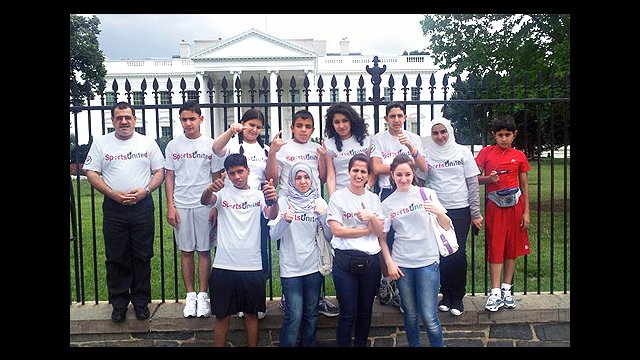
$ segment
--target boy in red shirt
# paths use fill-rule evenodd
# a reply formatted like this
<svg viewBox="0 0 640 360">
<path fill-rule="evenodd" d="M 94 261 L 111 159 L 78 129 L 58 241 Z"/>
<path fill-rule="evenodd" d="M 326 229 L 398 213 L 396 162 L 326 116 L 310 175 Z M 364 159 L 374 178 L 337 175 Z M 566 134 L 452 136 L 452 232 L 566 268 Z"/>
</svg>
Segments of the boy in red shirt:
<svg viewBox="0 0 640 360">
<path fill-rule="evenodd" d="M 485 214 L 486 226 L 486 248 L 490 271 L 491 287 L 491 293 L 485 306 L 486 310 L 496 312 L 502 307 L 509 308 L 515 308 L 516 304 L 513 298 L 511 290 L 516 258 L 530 253 L 530 246 L 528 238 L 528 229 L 530 222 L 529 195 L 527 173 L 530 169 L 526 156 L 522 151 L 512 148 L 512 144 L 517 134 L 514 120 L 512 116 L 500 116 L 495 119 L 492 130 L 496 145 L 488 146 L 482 149 L 475 159 L 481 174 L 478 178 L 479 184 L 486 184 L 485 195 L 486 210 Z M 504 274 L 501 285 L 501 273 L 504 265 Z"/>
</svg>

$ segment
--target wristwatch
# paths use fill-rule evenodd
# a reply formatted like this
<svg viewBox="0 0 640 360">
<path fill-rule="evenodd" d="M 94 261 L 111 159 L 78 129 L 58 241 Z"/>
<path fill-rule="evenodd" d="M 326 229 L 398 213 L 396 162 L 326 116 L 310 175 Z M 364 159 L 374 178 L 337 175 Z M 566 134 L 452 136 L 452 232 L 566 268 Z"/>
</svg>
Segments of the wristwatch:
<svg viewBox="0 0 640 360">
<path fill-rule="evenodd" d="M 144 190 L 147 196 L 150 195 L 151 192 L 148 186 L 144 188 Z"/>
</svg>

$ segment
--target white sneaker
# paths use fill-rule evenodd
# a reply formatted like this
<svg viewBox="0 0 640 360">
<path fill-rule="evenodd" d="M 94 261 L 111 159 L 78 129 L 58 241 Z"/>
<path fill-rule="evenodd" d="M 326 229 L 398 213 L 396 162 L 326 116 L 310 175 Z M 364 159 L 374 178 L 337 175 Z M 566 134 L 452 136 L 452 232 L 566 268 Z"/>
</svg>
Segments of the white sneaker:
<svg viewBox="0 0 640 360">
<path fill-rule="evenodd" d="M 504 306 L 504 302 L 501 297 L 500 293 L 497 294 L 492 292 L 489 296 L 487 300 L 487 302 L 485 306 L 485 309 L 489 311 L 494 312 L 498 311 L 500 308 Z"/>
<path fill-rule="evenodd" d="M 185 318 L 192 317 L 196 317 L 197 305 L 197 296 L 195 292 L 191 292 L 187 294 L 185 302 L 185 306 L 183 310 L 183 314 Z"/>
<path fill-rule="evenodd" d="M 243 318 L 244 316 L 244 312 L 238 312 L 237 315 L 239 318 Z"/>
<path fill-rule="evenodd" d="M 501 290 L 502 298 L 504 305 L 505 308 L 509 309 L 513 309 L 516 307 L 516 303 L 513 297 L 510 289 L 506 289 L 502 288 Z"/>
<path fill-rule="evenodd" d="M 197 297 L 197 317 L 209 317 L 211 314 L 211 310 L 210 299 L 208 298 L 208 294 L 205 292 L 200 292 Z"/>
</svg>

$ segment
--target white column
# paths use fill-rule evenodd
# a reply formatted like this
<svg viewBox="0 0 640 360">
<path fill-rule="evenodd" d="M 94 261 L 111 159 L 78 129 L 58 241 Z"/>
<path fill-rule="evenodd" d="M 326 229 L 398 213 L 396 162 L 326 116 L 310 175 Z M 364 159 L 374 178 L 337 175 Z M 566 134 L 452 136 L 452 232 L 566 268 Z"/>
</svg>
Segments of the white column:
<svg viewBox="0 0 640 360">
<path fill-rule="evenodd" d="M 312 70 L 304 70 L 305 74 L 309 81 L 309 102 L 317 102 L 319 98 L 317 91 L 317 82 L 315 74 Z M 318 112 L 318 106 L 310 106 L 309 109 L 313 116 L 315 125 L 314 128 L 314 133 L 311 137 L 322 137 L 320 131 L 320 123 L 323 122 L 323 117 Z"/>
<path fill-rule="evenodd" d="M 200 129 L 203 135 L 213 137 L 211 131 L 209 124 L 210 120 L 208 112 L 203 106 L 207 101 L 208 97 L 206 93 L 206 85 L 205 85 L 202 72 L 196 72 L 195 76 L 198 80 L 200 84 L 200 89 L 201 93 L 199 95 L 199 103 L 201 106 L 202 115 L 204 116 L 204 119 Z"/>
<path fill-rule="evenodd" d="M 235 86 L 236 80 L 242 73 L 242 71 L 240 70 L 233 70 L 232 72 L 231 70 L 232 78 L 232 82 L 230 88 L 232 89 L 232 93 L 233 99 L 232 103 L 237 104 L 236 90 Z M 233 109 L 233 120 L 228 123 L 230 124 L 236 122 L 238 122 L 239 117 L 238 115 L 239 111 L 235 106 Z"/>
<path fill-rule="evenodd" d="M 269 98 L 271 103 L 276 103 L 278 98 L 276 90 L 278 89 L 276 84 L 277 80 L 278 70 L 266 70 L 269 72 L 270 80 L 269 79 L 270 87 L 270 94 Z M 271 138 L 279 131 L 278 126 L 278 111 L 276 106 L 271 106 L 269 110 L 270 134 Z M 267 140 L 271 141 L 271 139 Z"/>
</svg>

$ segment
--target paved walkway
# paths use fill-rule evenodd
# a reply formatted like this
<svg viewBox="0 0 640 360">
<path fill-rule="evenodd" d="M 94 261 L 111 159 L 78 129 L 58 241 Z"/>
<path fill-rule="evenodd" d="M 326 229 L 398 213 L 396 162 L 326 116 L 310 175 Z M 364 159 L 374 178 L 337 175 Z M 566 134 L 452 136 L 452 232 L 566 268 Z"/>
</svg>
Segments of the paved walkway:
<svg viewBox="0 0 640 360">
<path fill-rule="evenodd" d="M 487 296 L 466 296 L 464 300 L 465 312 L 457 317 L 447 313 L 440 313 L 445 339 L 445 344 L 449 347 L 570 347 L 570 294 L 514 295 L 518 304 L 516 309 L 491 313 L 484 310 Z M 169 346 L 173 347 L 212 346 L 213 328 L 213 318 L 185 319 L 182 315 L 183 302 L 160 303 L 155 301 L 149 306 L 153 316 L 147 321 L 138 321 L 130 307 L 126 322 L 115 324 L 110 321 L 111 306 L 104 302 L 97 304 L 71 304 L 70 309 L 70 346 Z M 370 335 L 370 347 L 407 347 L 401 311 L 397 307 L 382 306 L 375 300 Z M 278 307 L 278 298 L 267 303 L 267 317 L 260 322 L 260 347 L 277 347 L 283 313 Z M 318 325 L 317 338 L 319 347 L 335 346 L 335 332 L 337 317 L 330 318 L 321 315 Z M 227 341 L 229 346 L 246 346 L 242 320 L 234 316 L 231 320 Z M 428 339 L 423 331 L 422 344 L 428 347 Z"/>
</svg>

